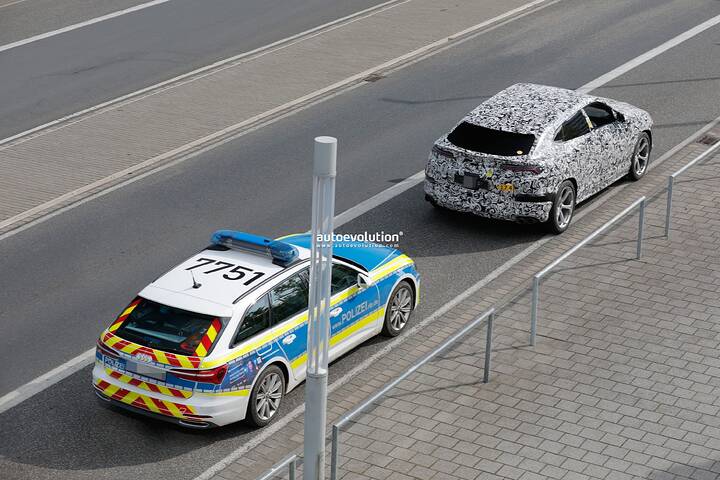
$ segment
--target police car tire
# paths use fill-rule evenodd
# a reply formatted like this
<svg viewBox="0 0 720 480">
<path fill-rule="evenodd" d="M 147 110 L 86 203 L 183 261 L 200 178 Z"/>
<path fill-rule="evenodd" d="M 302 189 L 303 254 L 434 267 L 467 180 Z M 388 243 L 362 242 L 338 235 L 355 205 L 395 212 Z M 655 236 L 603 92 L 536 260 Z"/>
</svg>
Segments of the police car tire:
<svg viewBox="0 0 720 480">
<path fill-rule="evenodd" d="M 269 365 L 260 375 L 257 379 L 250 395 L 247 410 L 246 421 L 251 425 L 257 427 L 263 427 L 270 423 L 277 415 L 278 410 L 281 408 L 286 388 L 286 382 L 285 377 L 281 369 L 276 365 Z M 271 375 L 278 375 L 281 382 L 280 394 L 281 393 L 277 408 L 273 414 L 269 418 L 265 419 L 261 418 L 258 413 L 256 407 L 257 397 L 260 391 L 263 381 Z"/>
<path fill-rule="evenodd" d="M 402 280 L 395 288 L 390 295 L 386 306 L 384 322 L 382 330 L 382 335 L 390 337 L 395 337 L 400 334 L 409 322 L 410 315 L 414 308 L 414 298 L 413 289 L 407 281 Z M 401 290 L 405 290 L 409 294 L 410 304 L 410 312 L 408 313 L 408 317 L 402 325 L 398 328 L 393 326 L 392 315 L 392 305 L 393 301 Z"/>
</svg>

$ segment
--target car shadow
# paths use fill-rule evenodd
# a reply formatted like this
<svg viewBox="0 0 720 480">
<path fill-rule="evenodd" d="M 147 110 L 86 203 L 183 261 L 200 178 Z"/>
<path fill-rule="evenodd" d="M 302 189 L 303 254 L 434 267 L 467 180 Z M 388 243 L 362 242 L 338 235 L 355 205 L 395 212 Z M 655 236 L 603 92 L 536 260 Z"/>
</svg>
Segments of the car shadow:
<svg viewBox="0 0 720 480">
<path fill-rule="evenodd" d="M 218 428 L 203 430 L 189 429 L 100 403 L 91 388 L 91 367 L 87 367 L 0 415 L 3 442 L 0 446 L 0 465 L 15 469 L 24 464 L 61 471 L 95 470 L 160 462 L 182 456 L 190 452 L 217 444 L 222 441 L 250 435 L 258 431 L 241 422 Z M 228 445 L 225 455 L 233 449 Z M 286 412 L 279 411 L 281 417 Z"/>
</svg>

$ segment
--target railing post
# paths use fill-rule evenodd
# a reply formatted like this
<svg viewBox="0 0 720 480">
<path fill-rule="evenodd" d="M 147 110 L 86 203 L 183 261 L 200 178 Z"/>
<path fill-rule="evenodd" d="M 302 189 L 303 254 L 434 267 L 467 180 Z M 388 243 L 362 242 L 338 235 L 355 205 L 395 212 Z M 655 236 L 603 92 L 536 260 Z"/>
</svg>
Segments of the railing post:
<svg viewBox="0 0 720 480">
<path fill-rule="evenodd" d="M 289 474 L 289 480 L 295 480 L 296 478 L 296 466 L 297 458 L 295 458 L 288 464 Z"/>
<path fill-rule="evenodd" d="M 536 274 L 533 279 L 532 305 L 531 306 L 531 321 L 530 342 L 530 346 L 535 346 L 536 337 L 537 321 L 538 306 L 539 294 L 539 285 L 540 277 Z"/>
<path fill-rule="evenodd" d="M 636 258 L 640 259 L 642 255 L 642 248 L 644 229 L 645 208 L 646 204 L 646 200 L 644 198 L 640 204 L 639 215 L 638 231 L 637 248 L 637 254 Z"/>
<path fill-rule="evenodd" d="M 492 340 L 493 330 L 493 326 L 495 314 L 493 311 L 488 317 L 487 324 L 486 337 L 485 360 L 484 364 L 483 383 L 488 383 L 489 379 L 491 364 Z"/>
<path fill-rule="evenodd" d="M 672 206 L 673 188 L 674 180 L 674 176 L 672 175 L 668 178 L 667 195 L 666 215 L 665 224 L 665 237 L 669 239 L 670 227 Z"/>
<path fill-rule="evenodd" d="M 337 425 L 333 424 L 332 429 L 331 455 L 331 480 L 336 480 L 337 478 L 338 454 L 340 429 Z"/>
</svg>

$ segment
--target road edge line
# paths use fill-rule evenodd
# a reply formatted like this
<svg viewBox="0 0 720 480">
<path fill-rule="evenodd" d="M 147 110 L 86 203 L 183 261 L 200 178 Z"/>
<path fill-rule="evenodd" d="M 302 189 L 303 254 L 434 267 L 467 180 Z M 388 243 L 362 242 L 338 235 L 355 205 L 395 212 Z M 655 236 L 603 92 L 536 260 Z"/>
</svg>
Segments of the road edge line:
<svg viewBox="0 0 720 480">
<path fill-rule="evenodd" d="M 140 4 L 93 18 L 57 29 L 39 34 L 20 40 L 6 44 L 0 46 L 0 53 L 15 48 L 58 35 L 115 18 L 166 3 L 172 0 L 154 0 Z M 11 6 L 12 4 L 2 6 L 4 7 Z"/>
</svg>

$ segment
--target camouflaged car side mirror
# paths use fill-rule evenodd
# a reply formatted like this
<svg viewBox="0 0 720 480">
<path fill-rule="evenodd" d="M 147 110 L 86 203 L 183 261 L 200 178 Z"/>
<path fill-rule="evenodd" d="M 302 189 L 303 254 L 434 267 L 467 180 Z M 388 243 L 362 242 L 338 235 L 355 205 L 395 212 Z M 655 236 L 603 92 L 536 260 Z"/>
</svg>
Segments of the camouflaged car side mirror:
<svg viewBox="0 0 720 480">
<path fill-rule="evenodd" d="M 615 112 L 615 116 L 618 122 L 623 123 L 626 121 L 625 116 L 621 113 L 616 110 Z"/>
</svg>

